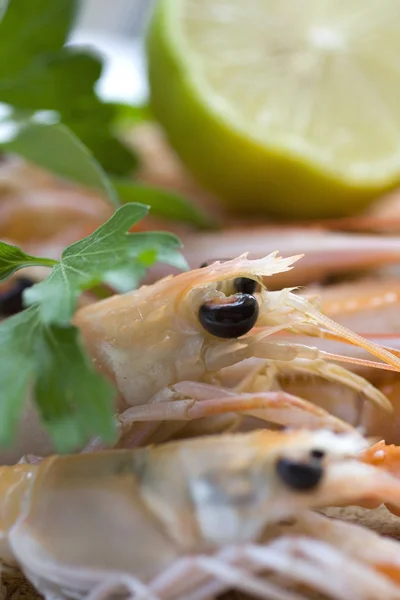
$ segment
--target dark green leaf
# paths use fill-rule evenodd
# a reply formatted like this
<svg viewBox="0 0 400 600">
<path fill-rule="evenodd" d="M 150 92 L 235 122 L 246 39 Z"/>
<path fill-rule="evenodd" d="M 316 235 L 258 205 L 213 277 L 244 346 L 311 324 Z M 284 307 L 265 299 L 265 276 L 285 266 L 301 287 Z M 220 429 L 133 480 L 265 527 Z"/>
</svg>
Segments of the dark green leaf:
<svg viewBox="0 0 400 600">
<path fill-rule="evenodd" d="M 129 229 L 147 214 L 149 207 L 132 203 L 119 208 L 109 220 L 89 236 L 69 246 L 63 253 L 60 263 L 55 266 L 47 279 L 24 291 L 24 298 L 28 304 L 39 303 L 41 306 L 41 318 L 48 323 L 67 324 L 74 311 L 77 298 L 82 291 L 103 282 L 108 283 L 112 281 L 117 291 L 124 291 L 142 275 L 147 267 L 157 260 L 170 264 L 179 268 L 188 268 L 179 250 L 181 246 L 176 236 L 165 232 L 128 233 Z"/>
<path fill-rule="evenodd" d="M 94 92 L 93 86 L 100 76 L 102 67 L 101 61 L 91 53 L 84 53 L 74 49 L 67 48 L 57 54 L 43 57 L 41 61 L 35 62 L 27 69 L 7 79 L 0 79 L 0 101 L 17 108 L 34 111 L 45 110 L 53 110 L 59 112 L 63 120 L 67 120 L 78 108 L 95 108 L 101 105 Z M 110 112 L 109 116 L 113 117 L 114 111 Z"/>
<path fill-rule="evenodd" d="M 115 207 L 119 205 L 118 197 L 113 187 L 100 167 L 93 158 L 88 150 L 65 125 L 49 125 L 36 122 L 30 122 L 25 125 L 16 126 L 13 138 L 0 144 L 0 148 L 6 151 L 18 154 L 30 161 L 37 164 L 43 168 L 51 171 L 61 177 L 69 179 L 78 183 L 106 194 Z"/>
<path fill-rule="evenodd" d="M 53 325 L 42 330 L 42 335 L 36 341 L 36 352 L 40 359 L 37 363 L 35 389 L 35 398 L 43 422 L 50 432 L 59 451 L 65 452 L 82 447 L 93 435 L 98 435 L 106 442 L 112 443 L 115 439 L 116 431 L 113 417 L 112 400 L 116 393 L 110 384 L 100 377 L 87 357 L 81 345 L 79 331 L 72 326 L 60 327 Z"/>
<path fill-rule="evenodd" d="M 0 281 L 5 280 L 18 270 L 28 266 L 43 266 L 52 267 L 57 264 L 57 261 L 46 258 L 34 257 L 26 254 L 16 246 L 10 245 L 4 242 L 0 241 Z"/>
<path fill-rule="evenodd" d="M 113 442 L 116 434 L 114 417 L 113 400 L 115 393 L 110 383 L 97 373 L 83 350 L 78 330 L 70 325 L 65 328 L 54 326 L 48 327 L 41 321 L 38 307 L 32 307 L 0 323 L 0 444 L 10 444 L 15 434 L 19 418 L 27 398 L 28 389 L 32 389 L 43 423 L 53 438 L 57 451 L 62 452 L 74 451 L 86 443 L 95 435 L 100 435 L 105 442 Z"/>
<path fill-rule="evenodd" d="M 160 188 L 139 184 L 126 179 L 120 179 L 114 178 L 112 181 L 115 188 L 122 203 L 139 202 L 149 205 L 151 208 L 151 214 L 157 216 L 175 221 L 181 221 L 201 228 L 214 229 L 216 225 L 212 218 L 189 201 L 177 194 Z"/>
<path fill-rule="evenodd" d="M 32 358 L 34 354 L 34 342 L 40 327 L 40 321 L 37 308 L 33 307 L 7 319 L 0 323 L 0 444 L 11 444 L 15 435 L 19 417 L 26 400 L 28 385 L 34 375 L 35 367 Z"/>
<path fill-rule="evenodd" d="M 0 80 L 8 76 L 31 66 L 33 60 L 43 54 L 52 53 L 62 48 L 74 21 L 78 4 L 76 0 L 8 0 L 6 11 L 0 23 Z"/>
<path fill-rule="evenodd" d="M 120 176 L 129 173 L 133 173 L 137 166 L 138 162 L 136 155 L 117 139 L 107 128 L 106 122 L 96 128 L 92 120 L 80 123 L 65 120 L 66 123 L 87 147 L 91 149 L 95 158 L 110 175 Z"/>
<path fill-rule="evenodd" d="M 103 63 L 101 58 L 92 51 L 63 46 L 72 22 L 77 6 L 76 1 L 64 0 L 11 0 L 9 8 L 0 26 L 0 101 L 28 114 L 44 110 L 56 111 L 61 122 L 68 126 L 90 150 L 106 171 L 118 175 L 132 173 L 137 163 L 134 153 L 114 135 L 114 124 L 118 108 L 113 103 L 103 103 L 95 94 L 95 85 L 101 75 Z M 16 45 L 15 37 L 21 41 L 21 46 Z"/>
</svg>

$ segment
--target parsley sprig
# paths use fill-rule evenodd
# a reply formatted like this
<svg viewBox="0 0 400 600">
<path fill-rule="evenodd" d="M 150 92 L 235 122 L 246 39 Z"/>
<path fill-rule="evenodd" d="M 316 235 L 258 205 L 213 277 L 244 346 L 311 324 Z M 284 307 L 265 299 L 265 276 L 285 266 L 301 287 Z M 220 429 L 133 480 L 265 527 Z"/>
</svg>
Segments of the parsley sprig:
<svg viewBox="0 0 400 600">
<path fill-rule="evenodd" d="M 103 68 L 102 59 L 87 49 L 67 46 L 77 12 L 78 0 L 0 0 L 0 153 L 18 155 L 59 177 L 96 191 L 110 202 L 116 211 L 111 218 L 88 237 L 66 248 L 59 261 L 29 255 L 16 246 L 0 242 L 0 281 L 7 279 L 20 269 L 31 266 L 49 267 L 47 278 L 24 291 L 25 310 L 0 322 L 0 445 L 13 442 L 26 400 L 31 395 L 44 425 L 51 435 L 58 452 L 70 452 L 82 446 L 95 434 L 110 443 L 115 439 L 114 402 L 116 391 L 110 382 L 97 372 L 83 346 L 79 330 L 72 324 L 79 295 L 86 290 L 125 292 L 136 287 L 147 269 L 156 262 L 163 262 L 185 270 L 186 264 L 180 253 L 180 242 L 174 235 L 161 232 L 129 233 L 130 228 L 147 214 L 150 206 L 152 214 L 204 228 L 213 227 L 214 223 L 207 215 L 177 194 L 135 182 L 133 178 L 138 159 L 116 134 L 128 122 L 153 118 L 146 110 L 104 102 L 96 95 L 95 87 Z"/>
<path fill-rule="evenodd" d="M 59 262 L 27 255 L 17 247 L 0 242 L 0 280 L 4 280 L 19 269 L 32 265 L 53 266 L 47 278 L 24 291 L 24 300 L 28 308 L 18 314 L 3 321 L 0 326 L 0 444 L 11 443 L 29 390 L 32 394 L 43 423 L 51 435 L 57 450 L 61 452 L 72 451 L 85 443 L 94 435 L 98 435 L 108 442 L 112 442 L 115 436 L 113 409 L 114 387 L 95 370 L 82 345 L 79 331 L 71 322 L 79 295 L 84 291 L 101 284 L 111 285 L 116 291 L 126 291 L 135 287 L 148 268 L 156 262 L 163 262 L 184 270 L 188 266 L 180 253 L 180 242 L 174 235 L 162 232 L 129 233 L 129 229 L 147 214 L 148 207 L 137 203 L 121 206 L 109 220 L 90 235 L 66 248 Z"/>
<path fill-rule="evenodd" d="M 215 227 L 214 221 L 205 213 L 180 196 L 159 188 L 140 186 L 133 179 L 140 160 L 122 140 L 120 133 L 122 127 L 152 118 L 144 107 L 126 106 L 101 100 L 96 93 L 96 85 L 103 72 L 103 59 L 91 49 L 67 45 L 79 7 L 77 0 L 0 0 L 0 152 L 17 154 L 29 161 L 61 177 L 104 193 L 117 206 L 118 198 L 110 183 L 113 179 L 121 189 L 120 202 L 143 201 L 141 197 L 146 195 L 145 203 L 152 207 L 152 214 L 204 228 Z M 80 166 L 83 153 L 94 159 L 91 170 Z M 107 180 L 100 176 L 97 164 L 108 174 Z"/>
<path fill-rule="evenodd" d="M 0 0 L 3 14 L 0 23 L 0 101 L 12 107 L 15 117 L 29 117 L 36 111 L 54 111 L 58 117 L 91 151 L 96 159 L 109 174 L 126 175 L 134 169 L 137 160 L 132 151 L 115 136 L 113 123 L 118 113 L 118 106 L 103 102 L 96 96 L 95 87 L 103 69 L 103 59 L 91 50 L 66 45 L 76 20 L 79 4 L 77 0 Z"/>
</svg>

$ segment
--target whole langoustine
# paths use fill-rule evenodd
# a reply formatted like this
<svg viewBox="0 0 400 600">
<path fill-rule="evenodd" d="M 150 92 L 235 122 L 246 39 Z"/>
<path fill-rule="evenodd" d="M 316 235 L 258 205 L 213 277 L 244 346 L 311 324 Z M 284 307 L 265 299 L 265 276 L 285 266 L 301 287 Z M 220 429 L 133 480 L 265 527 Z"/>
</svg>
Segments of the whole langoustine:
<svg viewBox="0 0 400 600">
<path fill-rule="evenodd" d="M 326 430 L 312 431 L 274 432 L 264 430 L 245 434 L 229 434 L 175 442 L 140 449 L 101 451 L 92 454 L 45 458 L 39 466 L 21 465 L 0 468 L 0 557 L 9 566 L 18 566 L 46 598 L 61 597 L 104 599 L 127 590 L 135 600 L 201 600 L 232 588 L 270 600 L 299 600 L 304 597 L 256 575 L 257 571 L 268 569 L 291 582 L 295 581 L 330 592 L 333 598 L 343 599 L 335 585 L 318 577 L 321 567 L 313 553 L 322 561 L 321 542 L 313 539 L 314 522 L 310 510 L 338 504 L 353 504 L 366 501 L 385 502 L 400 507 L 400 482 L 387 473 L 357 460 L 357 456 L 368 447 L 367 441 L 353 434 L 335 434 Z M 360 600 L 371 598 L 371 589 L 389 600 L 400 597 L 398 579 L 389 576 L 378 567 L 382 561 L 399 577 L 400 551 L 382 540 L 376 553 L 361 547 L 339 571 L 332 565 L 331 577 L 352 581 L 350 588 Z M 293 518 L 303 529 L 302 537 L 293 540 L 293 533 L 277 536 L 273 529 Z M 323 552 L 340 555 L 335 526 L 326 524 L 330 534 Z M 351 573 L 361 565 L 365 572 L 356 581 Z"/>
<path fill-rule="evenodd" d="M 390 411 L 391 406 L 386 397 L 364 379 L 327 360 L 356 362 L 358 360 L 321 351 L 317 347 L 280 341 L 279 335 L 287 330 L 297 335 L 329 336 L 362 347 L 384 362 L 360 361 L 370 366 L 400 371 L 400 359 L 378 345 L 366 340 L 323 315 L 312 301 L 308 301 L 289 289 L 271 293 L 262 283 L 265 278 L 289 269 L 301 257 L 279 258 L 275 252 L 262 259 L 248 260 L 246 255 L 230 261 L 216 263 L 163 280 L 130 293 L 110 298 L 80 309 L 75 316 L 75 323 L 81 330 L 84 342 L 97 368 L 113 380 L 119 392 L 118 407 L 121 445 L 130 447 L 148 442 L 156 432 L 161 441 L 181 432 L 190 421 L 197 420 L 196 433 L 237 429 L 244 415 L 285 426 L 328 427 L 336 431 L 348 430 L 350 425 L 307 400 L 280 388 L 277 370 L 293 377 L 318 377 L 342 386 L 358 398 L 361 394 L 382 408 Z"/>
</svg>

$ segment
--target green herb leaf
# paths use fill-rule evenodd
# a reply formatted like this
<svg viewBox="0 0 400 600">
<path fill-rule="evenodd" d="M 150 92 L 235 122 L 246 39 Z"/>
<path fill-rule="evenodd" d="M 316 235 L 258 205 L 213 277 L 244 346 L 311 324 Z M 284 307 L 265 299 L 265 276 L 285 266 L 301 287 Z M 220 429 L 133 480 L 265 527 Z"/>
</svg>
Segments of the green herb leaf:
<svg viewBox="0 0 400 600">
<path fill-rule="evenodd" d="M 55 54 L 43 56 L 40 61 L 34 62 L 29 68 L 6 79 L 0 79 L 0 97 L 1 101 L 16 108 L 31 111 L 48 110 L 59 111 L 61 118 L 67 118 L 77 110 L 95 102 L 101 104 L 94 94 L 93 86 L 100 77 L 102 66 L 101 61 L 94 55 L 74 49 L 67 48 Z"/>
<path fill-rule="evenodd" d="M 31 66 L 33 60 L 40 55 L 54 52 L 62 48 L 69 32 L 75 20 L 78 4 L 77 0 L 26 0 L 8 0 L 5 13 L 0 23 L 0 79 L 3 79 L 22 70 Z"/>
<path fill-rule="evenodd" d="M 8 141 L 0 143 L 0 147 L 5 151 L 18 154 L 28 160 L 35 163 L 43 168 L 51 171 L 61 177 L 66 178 L 88 187 L 99 191 L 107 196 L 115 207 L 119 207 L 119 201 L 115 190 L 102 170 L 93 158 L 88 150 L 72 132 L 65 125 L 40 123 L 33 121 L 20 125 L 16 123 L 14 128 L 10 128 L 10 135 Z"/>
<path fill-rule="evenodd" d="M 111 175 L 119 176 L 133 173 L 137 166 L 139 161 L 133 151 L 127 149 L 114 135 L 111 129 L 106 122 L 100 122 L 97 127 L 93 112 L 89 115 L 87 121 L 85 115 L 91 111 L 80 110 L 80 120 L 64 119 L 64 121 L 86 146 L 92 150 L 94 156 L 103 168 L 107 172 Z"/>
<path fill-rule="evenodd" d="M 5 280 L 18 270 L 28 266 L 41 266 L 52 267 L 57 264 L 57 261 L 50 259 L 30 256 L 25 253 L 16 246 L 10 245 L 4 242 L 0 241 L 0 281 Z"/>
<path fill-rule="evenodd" d="M 157 260 L 183 269 L 188 267 L 179 250 L 181 245 L 177 237 L 165 232 L 127 233 L 130 228 L 147 214 L 148 206 L 132 203 L 119 208 L 109 220 L 89 236 L 65 249 L 60 262 L 52 270 L 47 279 L 24 291 L 24 299 L 29 304 L 39 303 L 43 322 L 63 325 L 67 324 L 75 309 L 76 301 L 82 291 L 102 283 L 114 284 L 116 291 L 126 291 L 134 286 L 148 267 Z"/>
<path fill-rule="evenodd" d="M 179 194 L 155 187 L 136 183 L 126 179 L 114 178 L 113 185 L 117 192 L 122 203 L 137 202 L 145 203 L 150 206 L 152 215 L 175 221 L 180 221 L 197 227 L 201 229 L 212 229 L 217 226 L 211 217 L 181 196 Z"/>
<path fill-rule="evenodd" d="M 0 323 L 0 378 L 1 382 L 0 391 L 0 442 L 5 445 L 12 442 L 15 435 L 19 417 L 26 400 L 28 385 L 35 371 L 34 356 L 34 341 L 40 326 L 37 308 L 31 308 L 5 320 Z"/>
<path fill-rule="evenodd" d="M 10 0 L 0 25 L 0 101 L 13 107 L 19 112 L 24 111 L 29 117 L 33 112 L 47 110 L 55 111 L 58 123 L 62 122 L 70 128 L 90 150 L 106 171 L 118 175 L 126 175 L 133 171 L 137 163 L 134 153 L 116 137 L 114 130 L 118 110 L 117 105 L 102 102 L 95 93 L 95 86 L 102 72 L 103 62 L 95 53 L 75 47 L 64 47 L 77 12 L 78 3 L 74 0 Z M 51 169 L 51 162 L 47 168 Z"/>
<path fill-rule="evenodd" d="M 71 325 L 64 328 L 52 325 L 48 327 L 41 321 L 39 307 L 32 307 L 0 323 L 0 425 L 0 444 L 10 444 L 14 438 L 19 418 L 27 397 L 28 390 L 32 390 L 43 423 L 51 435 L 58 452 L 71 452 L 81 447 L 95 435 L 99 435 L 107 442 L 111 443 L 115 440 L 116 432 L 113 405 L 115 390 L 94 368 L 84 351 L 78 330 Z"/>
<path fill-rule="evenodd" d="M 91 362 L 86 355 L 81 344 L 79 331 L 74 326 L 60 327 L 52 324 L 50 327 L 42 327 L 41 334 L 35 342 L 36 354 L 40 359 L 36 364 L 35 397 L 43 422 L 50 432 L 60 452 L 64 452 L 81 447 L 94 435 L 100 435 L 104 441 L 112 443 L 115 439 L 116 432 L 113 416 L 113 406 L 112 401 L 116 393 L 112 386 L 96 372 Z"/>
</svg>

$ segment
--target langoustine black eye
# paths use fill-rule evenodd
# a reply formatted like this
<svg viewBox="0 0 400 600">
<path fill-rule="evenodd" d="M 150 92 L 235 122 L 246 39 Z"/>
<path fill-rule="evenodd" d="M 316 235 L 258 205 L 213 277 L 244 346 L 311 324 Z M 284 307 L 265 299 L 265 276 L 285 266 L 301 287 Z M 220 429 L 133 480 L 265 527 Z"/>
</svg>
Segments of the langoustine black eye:
<svg viewBox="0 0 400 600">
<path fill-rule="evenodd" d="M 243 277 L 239 277 L 241 278 L 236 278 L 234 281 L 235 290 L 239 293 L 248 294 L 253 294 L 256 292 L 257 286 L 257 282 L 254 280 L 249 278 Z"/>
<path fill-rule="evenodd" d="M 277 471 L 280 478 L 287 486 L 296 491 L 309 491 L 317 487 L 323 477 L 324 471 L 322 464 L 319 460 L 312 460 L 309 462 L 299 462 L 284 458 L 278 460 L 276 467 Z"/>
<path fill-rule="evenodd" d="M 16 279 L 12 286 L 5 291 L 0 293 L 0 315 L 4 317 L 8 317 L 16 314 L 20 312 L 24 309 L 23 302 L 23 291 L 35 284 L 33 281 L 27 278 L 22 277 L 17 279 Z"/>
<path fill-rule="evenodd" d="M 254 296 L 247 294 L 237 294 L 229 297 L 204 303 L 200 308 L 198 314 L 199 321 L 204 329 L 209 333 L 220 338 L 236 338 L 246 334 L 253 328 L 257 320 L 259 312 L 258 304 Z"/>
<path fill-rule="evenodd" d="M 324 450 L 318 449 L 312 449 L 310 452 L 310 456 L 314 459 L 321 460 L 325 457 L 325 453 Z"/>
</svg>

